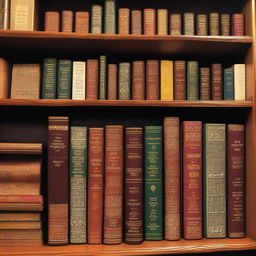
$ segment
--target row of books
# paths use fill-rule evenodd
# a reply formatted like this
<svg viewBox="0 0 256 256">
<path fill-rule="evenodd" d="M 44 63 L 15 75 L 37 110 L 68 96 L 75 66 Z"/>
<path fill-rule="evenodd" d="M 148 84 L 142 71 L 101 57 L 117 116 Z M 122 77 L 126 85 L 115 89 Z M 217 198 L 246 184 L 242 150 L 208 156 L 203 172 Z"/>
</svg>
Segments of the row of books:
<svg viewBox="0 0 256 256">
<path fill-rule="evenodd" d="M 96 59 L 89 59 L 86 61 L 78 61 L 50 58 L 44 59 L 42 74 L 40 64 L 14 64 L 12 68 L 11 91 L 9 88 L 8 68 L 8 64 L 4 59 L 0 60 L 0 71 L 3 80 L 0 95 L 1 98 L 8 98 L 10 93 L 10 98 L 17 99 L 63 99 L 86 100 L 117 100 L 178 100 L 246 100 L 246 69 L 245 64 L 236 64 L 228 68 L 224 68 L 222 64 L 216 63 L 212 64 L 211 67 L 199 66 L 199 61 L 191 61 L 151 60 L 143 61 L 123 62 L 116 64 L 107 64 L 107 59 L 105 55 L 100 57 L 100 60 Z"/>
<path fill-rule="evenodd" d="M 245 236 L 245 157 L 244 124 L 204 123 L 200 121 L 184 121 L 181 125 L 178 117 L 166 117 L 163 122 L 163 126 L 127 127 L 120 125 L 108 125 L 101 127 L 69 126 L 69 117 L 62 116 L 49 116 L 48 121 L 48 181 L 49 225 L 48 244 L 86 243 L 93 244 L 117 244 L 124 242 L 131 244 L 140 243 L 144 240 L 170 240 L 211 238 L 240 238 Z"/>
</svg>

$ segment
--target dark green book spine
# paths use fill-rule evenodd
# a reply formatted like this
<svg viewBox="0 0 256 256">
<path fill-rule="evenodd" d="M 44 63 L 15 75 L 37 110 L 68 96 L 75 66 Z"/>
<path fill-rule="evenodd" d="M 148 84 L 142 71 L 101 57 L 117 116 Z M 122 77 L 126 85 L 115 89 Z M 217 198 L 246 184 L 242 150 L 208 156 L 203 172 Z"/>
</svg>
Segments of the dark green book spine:
<svg viewBox="0 0 256 256">
<path fill-rule="evenodd" d="M 58 74 L 57 93 L 57 99 L 71 99 L 71 95 L 72 77 L 72 61 L 70 60 L 59 60 L 58 65 Z"/>
<path fill-rule="evenodd" d="M 129 63 L 119 63 L 119 100 L 130 100 L 131 98 L 131 64 Z"/>
<path fill-rule="evenodd" d="M 145 214 L 144 212 L 145 224 L 145 240 L 163 240 L 163 195 L 162 174 L 163 170 L 162 161 L 162 126 L 146 126 L 145 129 L 145 189 L 144 206 Z"/>
<path fill-rule="evenodd" d="M 105 0 L 105 5 L 104 22 L 104 30 L 106 34 L 116 34 L 116 1 L 114 0 Z"/>
<path fill-rule="evenodd" d="M 187 64 L 187 100 L 199 100 L 199 66 L 197 61 L 188 61 Z"/>
<path fill-rule="evenodd" d="M 234 68 L 232 67 L 230 68 L 224 69 L 224 100 L 234 100 Z"/>
<path fill-rule="evenodd" d="M 102 55 L 104 56 L 100 56 L 100 91 L 99 89 L 100 93 L 99 98 L 101 100 L 105 100 L 106 98 L 106 64 L 107 66 L 106 61 L 106 56 Z"/>
<path fill-rule="evenodd" d="M 53 58 L 45 58 L 43 64 L 43 69 L 42 88 L 42 99 L 56 99 L 56 94 L 57 66 L 57 59 Z"/>
</svg>

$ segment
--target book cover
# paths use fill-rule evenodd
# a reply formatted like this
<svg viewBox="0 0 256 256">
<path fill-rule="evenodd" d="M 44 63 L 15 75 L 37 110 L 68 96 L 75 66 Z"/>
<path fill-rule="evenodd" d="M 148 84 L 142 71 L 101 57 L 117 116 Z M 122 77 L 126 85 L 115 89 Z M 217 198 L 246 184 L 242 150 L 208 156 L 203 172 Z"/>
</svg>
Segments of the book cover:
<svg viewBox="0 0 256 256">
<path fill-rule="evenodd" d="M 60 30 L 60 16 L 59 12 L 48 11 L 46 12 L 45 13 L 44 30 L 44 31 L 53 32 L 59 32 Z"/>
<path fill-rule="evenodd" d="M 230 15 L 228 14 L 221 14 L 221 35 L 224 36 L 230 36 Z"/>
<path fill-rule="evenodd" d="M 131 64 L 126 62 L 121 62 L 123 63 L 119 63 L 119 83 L 118 87 L 119 93 L 119 100 L 129 100 L 131 97 Z"/>
<path fill-rule="evenodd" d="M 197 61 L 188 61 L 187 64 L 187 100 L 199 100 L 199 65 Z"/>
<path fill-rule="evenodd" d="M 135 100 L 144 100 L 145 98 L 145 65 L 144 61 L 133 61 L 132 64 L 132 99 Z"/>
<path fill-rule="evenodd" d="M 234 100 L 234 67 L 232 67 L 224 69 L 224 100 Z"/>
<path fill-rule="evenodd" d="M 104 21 L 104 30 L 105 34 L 116 34 L 116 1 L 114 0 L 105 0 L 105 4 Z"/>
<path fill-rule="evenodd" d="M 131 13 L 131 34 L 139 35 L 142 34 L 142 14 L 141 10 L 132 10 Z"/>
<path fill-rule="evenodd" d="M 130 32 L 130 9 L 128 8 L 119 8 L 118 11 L 118 34 L 129 34 Z"/>
<path fill-rule="evenodd" d="M 117 69 L 117 64 L 108 64 L 108 87 L 107 91 L 108 95 L 108 100 L 115 100 L 117 99 L 118 91 L 118 83 L 117 76 L 118 78 Z"/>
<path fill-rule="evenodd" d="M 75 15 L 75 32 L 80 33 L 89 33 L 89 12 L 76 12 Z"/>
<path fill-rule="evenodd" d="M 220 24 L 219 23 L 219 13 L 211 13 L 209 14 L 210 20 L 210 26 L 209 24 L 210 30 L 210 35 L 213 36 L 218 36 L 220 34 L 219 31 Z"/>
<path fill-rule="evenodd" d="M 157 60 L 147 60 L 146 63 L 146 99 L 149 100 L 159 100 L 160 98 L 160 68 L 159 61 Z"/>
<path fill-rule="evenodd" d="M 211 75 L 212 85 L 211 83 L 212 91 L 212 100 L 222 100 L 223 98 L 223 85 L 222 68 L 222 64 L 212 64 Z"/>
<path fill-rule="evenodd" d="M 174 100 L 186 100 L 186 62 L 184 61 L 174 61 Z"/>
<path fill-rule="evenodd" d="M 88 59 L 87 61 L 87 65 L 86 84 L 86 99 L 89 100 L 96 100 L 98 99 L 99 83 L 99 64 L 97 59 Z"/>
<path fill-rule="evenodd" d="M 173 100 L 173 94 L 174 96 L 173 89 L 173 61 L 163 60 L 161 60 L 161 100 Z"/>
<path fill-rule="evenodd" d="M 62 59 L 58 61 L 58 68 L 57 87 L 57 99 L 71 99 L 72 95 L 72 61 L 70 60 L 66 60 Z"/>
<path fill-rule="evenodd" d="M 85 100 L 86 79 L 86 62 L 84 61 L 73 61 L 73 67 L 72 86 L 72 99 L 77 100 Z"/>
<path fill-rule="evenodd" d="M 246 68 L 245 64 L 235 64 L 234 67 L 234 99 L 237 100 L 245 100 L 246 98 Z"/>
</svg>

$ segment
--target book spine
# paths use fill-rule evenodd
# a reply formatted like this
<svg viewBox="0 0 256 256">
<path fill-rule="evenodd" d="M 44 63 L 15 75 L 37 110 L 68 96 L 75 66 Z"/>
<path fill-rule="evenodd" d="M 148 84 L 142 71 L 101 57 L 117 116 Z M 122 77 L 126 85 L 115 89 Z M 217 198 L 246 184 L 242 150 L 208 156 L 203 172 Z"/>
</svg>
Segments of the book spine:
<svg viewBox="0 0 256 256">
<path fill-rule="evenodd" d="M 183 124 L 183 211 L 184 239 L 202 239 L 202 122 L 198 121 L 184 121 Z"/>
<path fill-rule="evenodd" d="M 211 13 L 209 14 L 210 18 L 210 35 L 213 36 L 218 36 L 220 34 L 219 31 L 219 14 L 217 13 Z"/>
<path fill-rule="evenodd" d="M 86 72 L 86 62 L 80 61 L 74 61 L 73 64 L 73 69 L 72 88 L 72 99 L 79 100 L 85 100 L 85 90 Z"/>
<path fill-rule="evenodd" d="M 188 61 L 187 64 L 187 100 L 199 100 L 199 67 L 198 67 L 199 65 L 197 61 Z"/>
<path fill-rule="evenodd" d="M 224 69 L 224 100 L 234 100 L 234 67 L 232 67 L 230 68 Z"/>
<path fill-rule="evenodd" d="M 244 14 L 240 13 L 238 14 L 233 14 L 232 19 L 232 35 L 235 36 L 244 36 L 245 34 L 245 21 L 244 21 L 245 19 Z"/>
<path fill-rule="evenodd" d="M 203 100 L 209 100 L 211 99 L 210 90 L 210 68 L 208 67 L 203 67 L 201 68 L 200 69 L 200 99 Z"/>
<path fill-rule="evenodd" d="M 161 100 L 173 100 L 173 61 L 161 60 Z"/>
<path fill-rule="evenodd" d="M 222 65 L 220 64 L 212 64 L 212 100 L 222 100 L 223 98 L 223 90 L 222 73 Z"/>
<path fill-rule="evenodd" d="M 117 92 L 118 94 L 117 85 L 117 64 L 108 64 L 108 96 L 108 100 L 116 100 L 117 98 Z"/>
<path fill-rule="evenodd" d="M 164 168 L 165 182 L 165 240 L 179 240 L 181 237 L 181 225 L 180 221 L 181 217 L 181 209 L 180 188 L 181 184 L 180 161 L 180 133 L 179 118 L 173 117 L 168 117 L 164 119 L 164 162 L 165 170 Z"/>
<path fill-rule="evenodd" d="M 145 65 L 144 61 L 133 61 L 132 66 L 132 99 L 135 100 L 144 100 L 145 98 Z"/>
<path fill-rule="evenodd" d="M 88 206 L 89 204 L 88 211 L 88 244 L 98 244 L 102 243 L 102 236 L 103 214 L 103 179 L 104 157 L 104 128 L 89 128 L 89 151 L 88 174 Z"/>
<path fill-rule="evenodd" d="M 204 236 L 207 238 L 222 238 L 226 237 L 226 169 L 226 124 L 204 124 L 204 171 L 205 169 L 204 178 Z"/>
<path fill-rule="evenodd" d="M 69 129 L 69 117 L 49 117 L 48 120 L 48 244 L 56 245 L 61 244 L 68 244 L 68 214 L 69 210 L 68 173 L 68 169 Z"/>
<path fill-rule="evenodd" d="M 104 26 L 104 30 L 106 34 L 116 34 L 116 1 L 114 0 L 105 0 L 105 7 Z"/>
<path fill-rule="evenodd" d="M 150 9 L 146 8 L 148 9 L 144 9 L 144 34 L 147 35 L 155 35 L 156 33 L 156 10 L 154 9 Z"/>
<path fill-rule="evenodd" d="M 72 74 L 72 61 L 70 60 L 59 60 L 58 63 L 58 72 L 57 91 L 57 99 L 71 99 L 71 92 Z"/>
<path fill-rule="evenodd" d="M 129 34 L 130 32 L 130 9 L 126 8 L 121 8 L 119 9 L 118 10 L 118 34 Z"/>
<path fill-rule="evenodd" d="M 23 221 L 11 222 L 6 221 L 4 222 L 0 222 L 0 230 L 39 230 L 43 227 L 42 226 L 40 221 L 36 222 L 26 222 L 28 221 L 22 222 Z"/>
<path fill-rule="evenodd" d="M 125 133 L 125 207 L 124 205 L 125 213 L 125 235 L 124 239 L 126 243 L 131 244 L 137 244 L 143 242 L 143 128 L 137 127 L 133 127 L 129 128 L 126 128 Z"/>
<path fill-rule="evenodd" d="M 145 228 L 144 226 L 146 240 L 163 240 L 163 195 L 162 174 L 163 170 L 162 163 L 162 126 L 145 126 L 145 140 L 144 144 L 145 146 L 144 150 L 145 168 L 145 176 L 144 180 L 145 184 L 144 191 L 145 191 L 144 200 L 144 214 Z"/>
<path fill-rule="evenodd" d="M 86 192 L 87 161 L 87 127 L 71 126 L 70 145 L 70 243 L 78 244 L 82 243 L 86 243 L 87 239 L 86 228 L 87 230 L 86 215 L 86 196 Z"/>
<path fill-rule="evenodd" d="M 245 95 L 246 89 L 246 68 L 245 64 L 235 64 L 234 67 L 234 99 L 237 100 L 245 100 L 246 98 L 246 93 Z"/>
<path fill-rule="evenodd" d="M 137 35 L 138 35 L 142 34 L 142 12 L 139 10 L 132 10 L 131 13 L 131 33 Z"/>
<path fill-rule="evenodd" d="M 123 219 L 122 207 L 123 203 L 123 126 L 114 125 L 112 126 L 106 126 L 105 141 L 105 186 L 104 209 L 104 229 L 103 240 L 104 244 L 118 244 L 122 242 L 122 235 L 123 231 L 122 227 Z"/>
<path fill-rule="evenodd" d="M 160 99 L 160 95 L 159 72 L 159 61 L 157 60 L 147 60 L 146 63 L 146 99 L 149 100 L 158 100 Z"/>
<path fill-rule="evenodd" d="M 173 35 L 181 35 L 182 33 L 182 27 L 181 14 L 171 14 L 170 17 L 170 34 Z"/>
<path fill-rule="evenodd" d="M 43 197 L 40 195 L 0 195 L 0 203 L 8 203 L 12 204 L 13 203 L 17 203 L 26 205 L 35 205 L 37 204 L 42 206 L 43 204 Z"/>
<path fill-rule="evenodd" d="M 106 74 L 107 62 L 106 57 L 107 56 L 104 55 L 100 56 L 100 82 L 99 95 L 99 99 L 101 100 L 105 100 L 106 98 L 106 89 L 107 91 L 106 84 L 107 83 Z"/>
<path fill-rule="evenodd" d="M 92 12 L 91 10 L 92 15 L 91 28 L 91 33 L 96 34 L 101 34 L 102 32 L 102 6 L 98 5 L 93 5 L 92 8 Z"/>
<path fill-rule="evenodd" d="M 99 73 L 98 60 L 96 59 L 89 59 L 88 58 L 87 63 L 86 88 L 86 99 L 89 100 L 96 100 L 98 99 L 99 79 L 98 75 Z"/>
<path fill-rule="evenodd" d="M 221 14 L 221 35 L 224 36 L 230 36 L 230 15 L 228 14 Z"/>
<path fill-rule="evenodd" d="M 4 221 L 15 222 L 19 221 L 34 222 L 40 222 L 41 220 L 41 213 L 39 212 L 26 213 L 18 212 L 13 213 L 9 212 L 1 212 L 0 215 L 0 222 L 6 222 Z"/>
<path fill-rule="evenodd" d="M 69 32 L 69 33 L 73 32 L 73 12 L 68 10 L 64 10 L 66 11 L 62 11 L 62 30 L 60 31 L 65 32 Z"/>
<path fill-rule="evenodd" d="M 89 33 L 89 12 L 76 12 L 75 15 L 75 32 L 80 33 Z"/>
<path fill-rule="evenodd" d="M 194 35 L 195 31 L 194 24 L 194 13 L 184 13 L 184 17 L 183 30 L 184 35 Z"/>
<path fill-rule="evenodd" d="M 6 30 L 9 29 L 10 26 L 9 21 L 10 12 L 9 11 L 10 6 L 8 5 L 10 5 L 10 1 L 8 0 L 0 0 L 0 29 Z"/>
<path fill-rule="evenodd" d="M 45 19 L 44 30 L 50 32 L 59 32 L 60 30 L 60 16 L 58 12 L 54 12 L 48 11 L 49 12 L 45 12 Z"/>
<path fill-rule="evenodd" d="M 129 100 L 131 96 L 131 64 L 129 63 L 119 63 L 119 100 Z"/>
<path fill-rule="evenodd" d="M 227 174 L 228 186 L 227 190 L 228 204 L 228 215 L 228 238 L 240 238 L 245 236 L 245 146 L 244 135 L 245 129 L 244 125 L 235 125 L 229 124 L 227 131 L 227 159 L 228 157 Z"/>
<path fill-rule="evenodd" d="M 10 68 L 8 63 L 5 59 L 1 58 L 0 59 L 0 98 L 9 98 L 10 80 Z"/>
<path fill-rule="evenodd" d="M 197 35 L 202 36 L 207 36 L 208 34 L 208 22 L 207 15 L 205 14 L 200 14 L 198 15 L 197 16 Z"/>
<path fill-rule="evenodd" d="M 177 100 L 186 100 L 186 62 L 184 61 L 174 61 L 174 99 Z"/>
<path fill-rule="evenodd" d="M 160 35 L 167 35 L 168 33 L 168 10 L 166 9 L 158 9 L 157 12 L 157 34 Z"/>
</svg>

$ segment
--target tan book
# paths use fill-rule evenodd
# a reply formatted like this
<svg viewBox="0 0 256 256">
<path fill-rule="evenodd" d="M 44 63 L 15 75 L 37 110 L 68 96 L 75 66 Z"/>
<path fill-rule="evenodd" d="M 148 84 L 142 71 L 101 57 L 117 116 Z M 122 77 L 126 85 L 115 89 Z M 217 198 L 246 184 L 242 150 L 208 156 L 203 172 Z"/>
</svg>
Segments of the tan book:
<svg viewBox="0 0 256 256">
<path fill-rule="evenodd" d="M 182 29 L 181 14 L 171 14 L 170 17 L 170 34 L 173 35 L 181 35 L 182 33 Z"/>
<path fill-rule="evenodd" d="M 0 222 L 39 222 L 41 219 L 41 214 L 38 212 L 0 212 Z"/>
<path fill-rule="evenodd" d="M 218 36 L 220 34 L 219 31 L 219 14 L 217 13 L 211 13 L 209 14 L 210 18 L 210 35 L 213 36 Z"/>
<path fill-rule="evenodd" d="M 73 12 L 68 10 L 64 10 L 66 11 L 62 11 L 62 32 L 69 32 L 69 33 L 73 32 Z"/>
<path fill-rule="evenodd" d="M 197 16 L 197 35 L 202 36 L 207 36 L 208 34 L 208 22 L 207 15 L 205 14 L 200 14 L 198 15 Z"/>
<path fill-rule="evenodd" d="M 41 78 L 40 69 L 40 65 L 38 64 L 15 64 L 13 65 L 12 74 L 11 95 L 12 100 L 13 99 L 39 99 L 40 93 L 40 76 Z"/>
<path fill-rule="evenodd" d="M 184 17 L 183 30 L 184 35 L 194 35 L 195 31 L 194 24 L 194 13 L 186 12 L 188 13 L 184 13 Z"/>
<path fill-rule="evenodd" d="M 25 240 L 29 240 L 33 242 L 35 240 L 42 240 L 42 231 L 41 229 L 35 230 L 21 230 L 17 229 L 15 230 L 0 230 L 0 241 L 5 240 L 18 240 L 22 241 Z"/>
<path fill-rule="evenodd" d="M 221 35 L 224 36 L 230 36 L 230 15 L 228 14 L 221 14 Z"/>
<path fill-rule="evenodd" d="M 0 143 L 0 154 L 20 154 L 41 155 L 42 153 L 42 144 L 38 143 Z"/>
<path fill-rule="evenodd" d="M 119 9 L 118 10 L 118 34 L 129 34 L 130 32 L 130 9 L 126 8 L 121 8 Z"/>
<path fill-rule="evenodd" d="M 58 12 L 57 12 L 47 11 L 49 12 L 45 12 L 45 16 L 44 31 L 55 32 L 59 32 L 60 30 L 60 16 Z"/>
<path fill-rule="evenodd" d="M 173 100 L 173 94 L 174 96 L 173 89 L 173 61 L 165 60 L 161 60 L 161 100 Z"/>
<path fill-rule="evenodd" d="M 35 230 L 43 228 L 40 221 L 32 222 L 22 221 L 18 221 L 12 222 L 6 221 L 4 222 L 0 222 L 0 230 L 16 230 L 14 229 L 23 230 Z"/>
<path fill-rule="evenodd" d="M 156 11 L 155 9 L 151 9 L 147 8 L 148 9 L 144 9 L 144 34 L 147 35 L 155 35 L 156 33 Z"/>
<path fill-rule="evenodd" d="M 10 82 L 10 78 L 9 65 L 7 61 L 5 59 L 1 58 L 0 59 L 0 98 L 8 98 L 9 96 Z"/>
<path fill-rule="evenodd" d="M 80 33 L 89 33 L 89 12 L 76 12 L 75 17 L 75 32 Z"/>
<path fill-rule="evenodd" d="M 168 10 L 166 9 L 158 9 L 157 12 L 157 34 L 160 35 L 167 35 L 168 33 Z"/>
<path fill-rule="evenodd" d="M 137 35 L 142 34 L 142 12 L 139 10 L 132 10 L 131 13 L 131 32 L 132 34 L 136 34 Z"/>
<path fill-rule="evenodd" d="M 31 247 L 42 246 L 43 244 L 43 240 L 41 239 L 34 240 L 28 239 L 23 240 L 19 239 L 10 239 L 12 240 L 5 239 L 1 239 L 0 242 L 0 247 Z"/>
<path fill-rule="evenodd" d="M 10 24 L 9 23 L 10 9 L 9 5 L 10 7 L 10 0 L 0 0 L 0 29 L 6 30 L 9 29 Z"/>
</svg>

